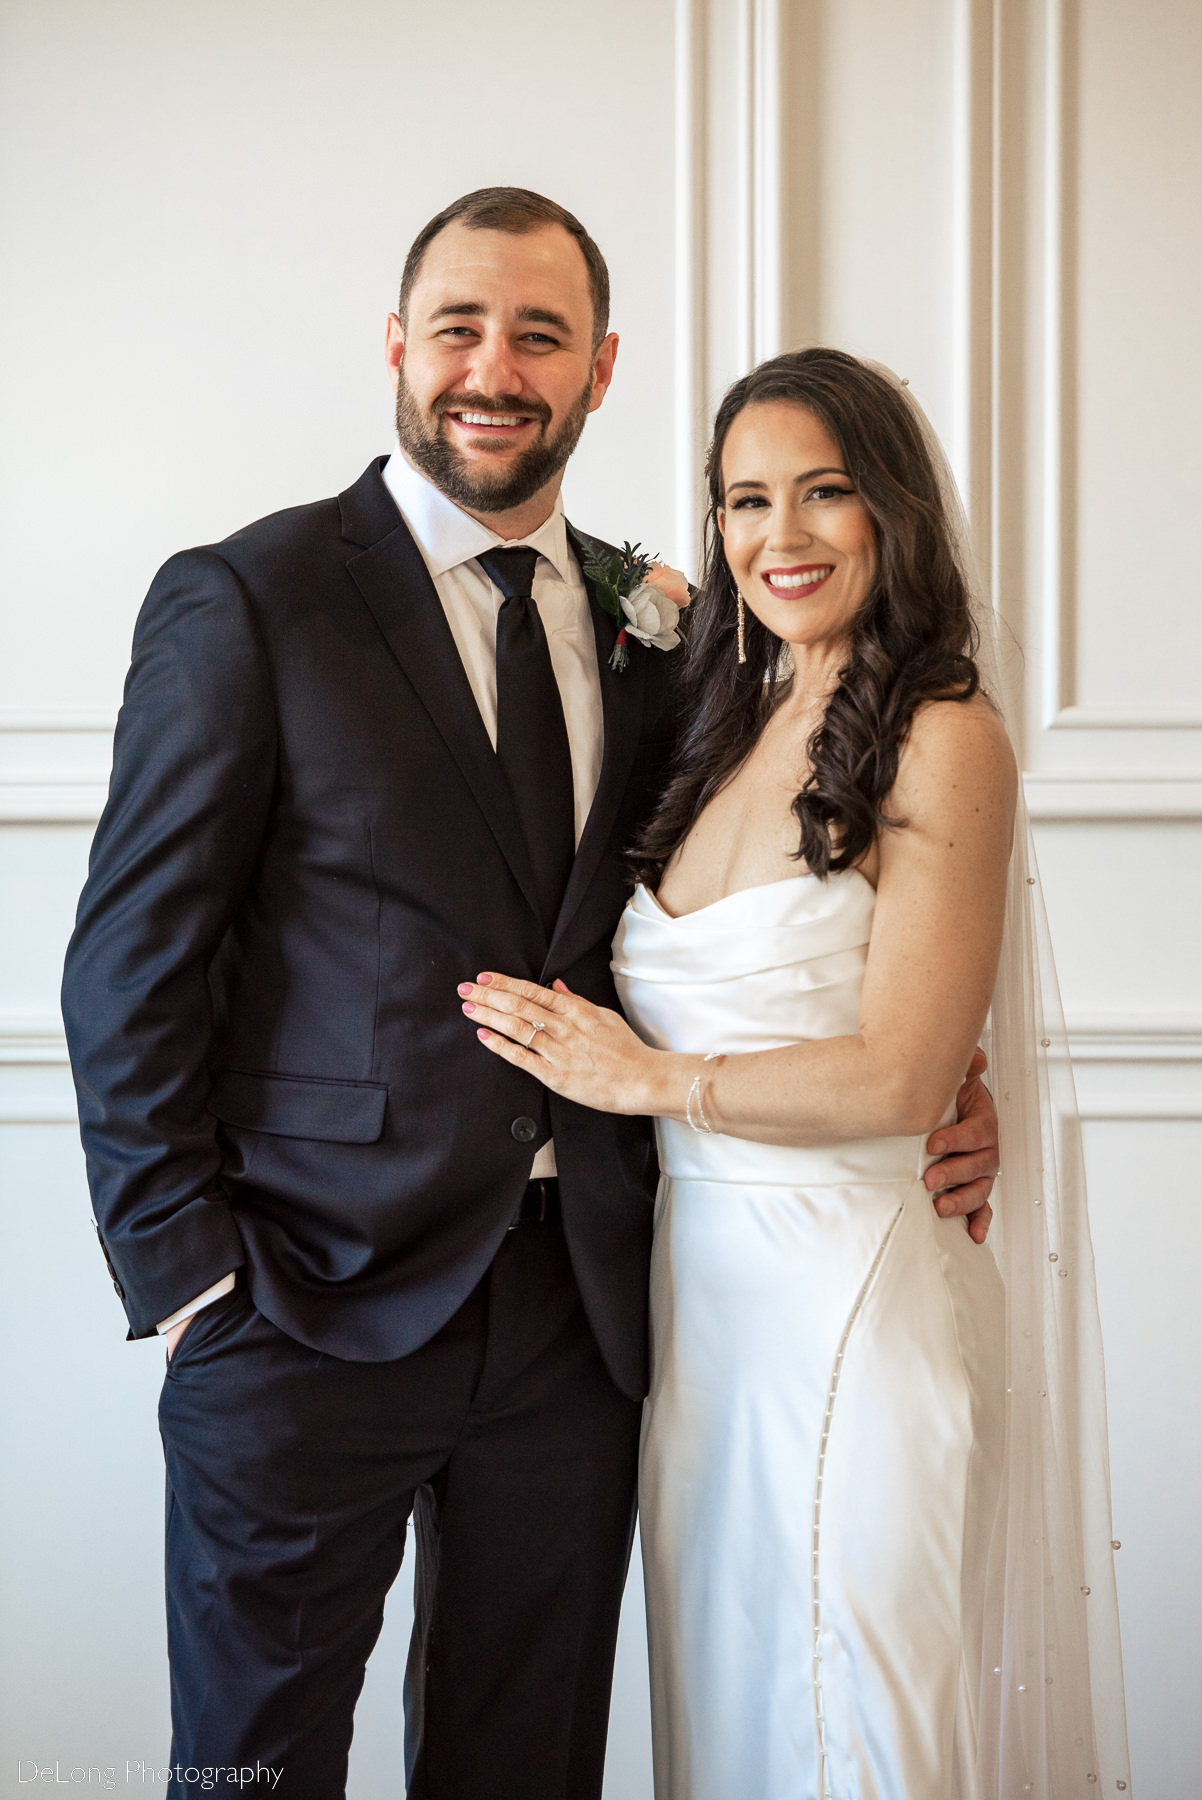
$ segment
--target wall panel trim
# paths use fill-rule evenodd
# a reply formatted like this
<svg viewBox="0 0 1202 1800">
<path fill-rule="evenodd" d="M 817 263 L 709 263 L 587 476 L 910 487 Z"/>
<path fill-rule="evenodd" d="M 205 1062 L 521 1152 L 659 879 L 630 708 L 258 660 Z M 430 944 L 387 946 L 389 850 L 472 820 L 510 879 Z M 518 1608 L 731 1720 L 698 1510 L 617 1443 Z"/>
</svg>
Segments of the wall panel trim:
<svg viewBox="0 0 1202 1800">
<path fill-rule="evenodd" d="M 676 0 L 675 49 L 675 211 L 674 234 L 675 284 L 675 453 L 676 555 L 688 573 L 694 572 L 699 549 L 702 508 L 702 463 L 705 439 L 705 351 L 707 332 L 705 269 L 705 196 L 707 172 L 705 125 L 706 44 L 704 0 Z"/>
<path fill-rule="evenodd" d="M 1078 1013 L 1067 1021 L 1073 1060 L 1090 1079 L 1081 1097 L 1081 1118 L 1202 1118 L 1202 1085 L 1197 1082 L 1196 1066 L 1202 1064 L 1202 1014 Z M 75 1124 L 76 1114 L 65 1036 L 56 1013 L 34 1015 L 0 1014 L 0 1125 Z M 1092 1074 L 1099 1064 L 1107 1067 L 1111 1078 L 1125 1069 L 1129 1077 L 1118 1090 L 1097 1092 Z M 1138 1079 L 1147 1074 L 1162 1084 L 1174 1066 L 1187 1080 L 1186 1092 L 1174 1093 L 1170 1084 L 1143 1090 Z"/>
<path fill-rule="evenodd" d="M 0 824 L 95 824 L 106 801 L 114 715 L 95 711 L 55 713 L 0 713 Z M 1086 771 L 1080 775 L 1029 773 L 1024 777 L 1030 815 L 1037 820 L 1202 820 L 1202 773 L 1133 776 L 1117 771 Z M 695 492 L 685 496 L 682 483 L 678 523 L 682 529 L 696 529 L 699 499 Z"/>
<path fill-rule="evenodd" d="M 1027 773 L 1023 778 L 1029 814 L 1036 821 L 1086 822 L 1090 820 L 1170 822 L 1202 820 L 1202 776 L 1131 777 L 1123 775 L 1085 773 L 1079 777 Z"/>
</svg>

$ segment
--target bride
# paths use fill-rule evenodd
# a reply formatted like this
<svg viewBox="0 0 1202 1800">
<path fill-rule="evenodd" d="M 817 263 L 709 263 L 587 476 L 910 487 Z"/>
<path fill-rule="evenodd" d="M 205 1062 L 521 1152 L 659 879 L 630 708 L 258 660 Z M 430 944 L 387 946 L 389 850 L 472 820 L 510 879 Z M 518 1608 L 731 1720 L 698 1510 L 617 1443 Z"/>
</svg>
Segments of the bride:
<svg viewBox="0 0 1202 1800">
<path fill-rule="evenodd" d="M 585 1106 L 656 1117 L 662 1170 L 651 1284 L 653 1367 L 639 1476 L 658 1800 L 989 1800 L 1112 1792 L 1127 1788 L 1110 1572 L 1094 1541 L 1107 1524 L 1099 1369 L 1074 1363 L 1092 1320 L 1087 1236 L 1041 1145 L 1037 1005 L 1030 988 L 1032 903 L 1014 754 L 978 664 L 979 639 L 949 485 L 918 408 L 889 375 L 839 352 L 819 348 L 774 358 L 734 385 L 719 410 L 710 454 L 708 555 L 689 633 L 686 730 L 672 783 L 635 853 L 640 880 L 614 940 L 614 972 L 628 1023 L 567 993 L 485 973 L 466 1003 L 485 1045 Z M 990 1017 L 1004 1150 L 1022 1179 L 999 1189 L 1000 1258 L 983 1243 L 985 1222 L 935 1216 L 924 1181 L 926 1136 L 943 1121 Z M 1049 1237 L 1073 1248 L 1074 1288 L 1051 1280 L 1060 1257 Z"/>
</svg>

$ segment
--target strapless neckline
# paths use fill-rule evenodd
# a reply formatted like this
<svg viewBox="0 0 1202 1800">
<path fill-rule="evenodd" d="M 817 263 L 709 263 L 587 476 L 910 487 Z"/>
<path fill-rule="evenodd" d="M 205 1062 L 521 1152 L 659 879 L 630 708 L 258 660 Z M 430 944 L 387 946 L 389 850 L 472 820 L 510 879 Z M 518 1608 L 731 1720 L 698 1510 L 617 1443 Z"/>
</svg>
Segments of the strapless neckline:
<svg viewBox="0 0 1202 1800">
<path fill-rule="evenodd" d="M 769 890 L 818 881 L 819 877 L 810 870 L 795 875 L 738 889 L 704 906 L 679 914 L 671 914 L 644 883 L 639 883 L 634 895 L 643 894 L 664 920 L 673 923 L 683 923 L 694 920 L 739 900 L 762 894 Z M 875 898 L 876 890 L 859 869 L 852 868 L 833 872 L 826 878 L 828 882 L 851 876 L 868 886 Z"/>
</svg>

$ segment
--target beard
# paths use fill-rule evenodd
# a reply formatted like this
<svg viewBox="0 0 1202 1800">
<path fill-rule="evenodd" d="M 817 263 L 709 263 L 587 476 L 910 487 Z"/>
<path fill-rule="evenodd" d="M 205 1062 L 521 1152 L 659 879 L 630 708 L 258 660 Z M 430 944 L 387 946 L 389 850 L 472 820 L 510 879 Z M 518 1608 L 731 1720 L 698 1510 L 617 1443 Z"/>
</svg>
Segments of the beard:
<svg viewBox="0 0 1202 1800">
<path fill-rule="evenodd" d="M 403 363 L 398 371 L 396 426 L 398 441 L 409 460 L 455 503 L 472 513 L 499 514 L 525 504 L 565 466 L 580 439 L 588 414 L 592 388 L 592 376 L 554 434 L 547 435 L 553 414 L 545 402 L 531 402 L 512 395 L 486 396 L 471 392 L 443 394 L 434 403 L 427 418 L 406 379 Z M 535 415 L 541 425 L 534 443 L 494 474 L 467 459 L 448 438 L 443 420 L 448 413 L 461 411 L 500 414 Z"/>
</svg>

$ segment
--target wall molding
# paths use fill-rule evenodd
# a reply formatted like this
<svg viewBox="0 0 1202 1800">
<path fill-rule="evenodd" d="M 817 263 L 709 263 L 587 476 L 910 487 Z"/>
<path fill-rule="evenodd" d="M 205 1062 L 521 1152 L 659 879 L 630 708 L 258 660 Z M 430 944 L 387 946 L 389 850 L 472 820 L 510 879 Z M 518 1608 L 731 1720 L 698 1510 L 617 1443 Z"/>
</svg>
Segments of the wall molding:
<svg viewBox="0 0 1202 1800">
<path fill-rule="evenodd" d="M 107 781 L 93 781 L 81 776 L 62 779 L 38 778 L 22 781 L 13 781 L 0 777 L 0 825 L 94 825 L 99 819 L 107 797 Z"/>
<path fill-rule="evenodd" d="M 677 559 L 690 573 L 697 568 L 702 510 L 701 472 L 705 438 L 706 248 L 706 67 L 705 0 L 676 0 L 674 57 L 675 121 L 675 221 L 674 225 L 675 315 L 675 495 Z"/>
<path fill-rule="evenodd" d="M 104 805 L 110 769 L 114 715 L 96 710 L 64 710 L 58 713 L 9 710 L 0 714 L 0 824 L 95 824 Z"/>
<path fill-rule="evenodd" d="M 675 128 L 675 525 L 678 557 L 689 572 L 697 567 L 704 510 L 702 466 L 712 407 L 729 382 L 783 347 L 785 297 L 784 134 L 782 103 L 787 23 L 785 0 L 676 0 L 674 56 Z M 731 171 L 733 204 L 724 208 L 711 204 L 714 170 Z"/>
<path fill-rule="evenodd" d="M 750 143 L 747 152 L 747 209 L 750 222 L 751 284 L 747 300 L 751 356 L 747 367 L 778 354 L 783 349 L 784 286 L 784 193 L 782 91 L 785 56 L 782 10 L 789 0 L 742 0 L 747 14 L 745 33 L 748 43 L 749 91 L 746 102 Z"/>
<path fill-rule="evenodd" d="M 1137 777 L 1121 774 L 1053 775 L 1027 772 L 1024 776 L 1024 789 L 1031 819 L 1042 822 L 1085 822 L 1096 819 L 1117 822 L 1202 821 L 1202 774 Z"/>
<path fill-rule="evenodd" d="M 1072 213 L 1075 191 L 1066 185 L 1075 172 L 1065 110 L 1074 69 L 1068 67 L 1066 35 L 1073 0 L 1044 0 L 1043 215 L 1041 318 L 1042 338 L 1042 497 L 1043 725 L 1052 728 L 1066 708 L 1075 703 L 1075 647 L 1076 607 L 1074 555 L 1076 486 L 1071 459 L 1073 436 L 1069 415 L 1072 386 L 1069 362 L 1071 338 L 1070 311 L 1072 269 L 1065 234 L 1066 214 Z"/>
<path fill-rule="evenodd" d="M 1067 1021 L 1072 1059 L 1076 1063 L 1202 1063 L 1202 1014 L 1183 1013 L 1081 1012 L 1071 1014 Z"/>
<path fill-rule="evenodd" d="M 29 1015 L 0 1013 L 0 1125 L 74 1125 L 77 1119 L 74 1090 L 70 1074 L 65 1035 L 60 1018 L 52 1013 Z"/>
<path fill-rule="evenodd" d="M 996 606 L 995 550 L 993 540 L 996 516 L 996 313 L 997 235 L 999 154 L 996 138 L 999 113 L 995 0 L 955 0 L 953 15 L 953 135 L 958 150 L 953 159 L 952 229 L 955 338 L 951 354 L 954 402 L 953 437 L 947 452 L 962 494 L 981 568 L 989 571 L 989 587 Z"/>
<path fill-rule="evenodd" d="M 1167 1092 L 1143 1094 L 1133 1097 L 1119 1092 L 1112 1096 L 1098 1095 L 1079 1107 L 1077 1116 L 1081 1123 L 1157 1123 L 1202 1121 L 1202 1092 L 1194 1097 Z"/>
<path fill-rule="evenodd" d="M 1071 1015 L 1067 1024 L 1073 1062 L 1089 1080 L 1082 1083 L 1080 1115 L 1083 1119 L 1202 1119 L 1202 1085 L 1196 1078 L 1197 1065 L 1202 1065 L 1202 1014 L 1098 1013 Z M 0 1014 L 0 1125 L 75 1125 L 77 1117 L 65 1036 L 57 1014 Z M 1127 1071 L 1122 1087 L 1113 1090 L 1097 1088 L 1095 1076 Z M 1175 1067 L 1188 1085 L 1175 1094 L 1171 1085 L 1159 1085 Z"/>
<path fill-rule="evenodd" d="M 54 1013 L 27 1015 L 15 1014 L 0 1014 L 0 1065 L 23 1064 L 65 1063 L 67 1059 L 66 1039 L 61 1019 Z"/>
<path fill-rule="evenodd" d="M 1048 722 L 1048 729 L 1105 730 L 1202 730 L 1202 707 L 1166 707 L 1162 709 L 1082 706 L 1074 703 L 1064 705 Z"/>
<path fill-rule="evenodd" d="M 0 733 L 30 733 L 55 735 L 74 732 L 90 733 L 101 732 L 111 736 L 116 720 L 115 712 L 98 709 L 62 709 L 47 711 L 0 708 Z"/>
<path fill-rule="evenodd" d="M 1202 730 L 1202 705 L 1084 705 L 1079 697 L 1078 664 L 1081 605 L 1075 550 L 1080 502 L 1076 449 L 1077 368 L 1076 363 L 1077 262 L 1076 227 L 1079 187 L 1077 164 L 1077 103 L 1079 72 L 1079 0 L 1044 0 L 1044 77 L 1042 194 L 1043 218 L 1041 317 L 1042 338 L 1042 594 L 1043 642 L 1042 725 L 1048 731 Z"/>
<path fill-rule="evenodd" d="M 114 716 L 97 710 L 59 713 L 0 713 L 0 825 L 83 825 L 97 822 L 107 797 Z M 1136 776 L 1122 770 L 1087 770 L 1076 773 L 1027 772 L 1024 777 L 1028 808 L 1033 819 L 1044 821 L 1140 821 L 1202 820 L 1202 768 L 1193 774 L 1170 771 Z M 698 503 L 680 492 L 678 524 L 683 528 L 687 507 Z"/>
</svg>

